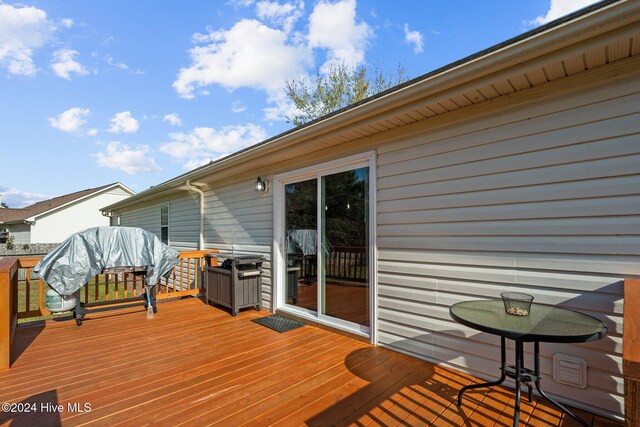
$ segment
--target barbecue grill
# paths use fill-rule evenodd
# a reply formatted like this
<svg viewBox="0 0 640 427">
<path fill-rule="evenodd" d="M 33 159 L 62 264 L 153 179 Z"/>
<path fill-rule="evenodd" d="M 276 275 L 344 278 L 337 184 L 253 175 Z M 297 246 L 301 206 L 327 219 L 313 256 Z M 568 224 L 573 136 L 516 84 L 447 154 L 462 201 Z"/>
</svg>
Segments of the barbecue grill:
<svg viewBox="0 0 640 427">
<path fill-rule="evenodd" d="M 61 296 L 76 295 L 76 305 L 74 309 L 74 317 L 78 326 L 82 324 L 85 314 L 93 310 L 87 310 L 88 307 L 98 307 L 135 301 L 157 313 L 155 293 L 155 286 L 160 278 L 170 273 L 178 263 L 178 252 L 161 242 L 154 234 L 140 228 L 124 227 L 95 227 L 72 235 L 41 260 L 34 269 L 49 286 Z M 136 297 L 89 303 L 80 303 L 80 289 L 87 284 L 90 279 L 99 274 L 109 274 L 120 273 L 142 279 L 145 289 L 145 294 Z"/>
</svg>

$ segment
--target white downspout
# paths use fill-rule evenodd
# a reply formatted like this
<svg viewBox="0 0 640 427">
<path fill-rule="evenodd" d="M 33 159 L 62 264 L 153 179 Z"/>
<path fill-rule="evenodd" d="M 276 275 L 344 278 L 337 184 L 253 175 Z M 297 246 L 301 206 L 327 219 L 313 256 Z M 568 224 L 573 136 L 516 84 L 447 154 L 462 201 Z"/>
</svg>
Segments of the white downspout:
<svg viewBox="0 0 640 427">
<path fill-rule="evenodd" d="M 199 235 L 198 250 L 204 250 L 204 227 L 205 205 L 205 196 L 203 190 L 194 186 L 203 184 L 191 183 L 191 180 L 187 180 L 185 184 L 189 191 L 198 193 L 200 196 L 200 226 Z"/>
</svg>

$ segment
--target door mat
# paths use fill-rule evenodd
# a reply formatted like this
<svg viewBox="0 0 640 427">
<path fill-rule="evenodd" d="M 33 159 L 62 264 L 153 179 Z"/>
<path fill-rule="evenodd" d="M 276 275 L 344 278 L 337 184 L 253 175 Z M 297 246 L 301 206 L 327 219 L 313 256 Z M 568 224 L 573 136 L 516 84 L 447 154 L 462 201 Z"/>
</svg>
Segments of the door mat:
<svg viewBox="0 0 640 427">
<path fill-rule="evenodd" d="M 254 322 L 274 330 L 278 332 L 285 332 L 306 325 L 301 322 L 294 319 L 283 316 L 278 314 L 268 316 L 254 319 L 251 320 Z"/>
</svg>

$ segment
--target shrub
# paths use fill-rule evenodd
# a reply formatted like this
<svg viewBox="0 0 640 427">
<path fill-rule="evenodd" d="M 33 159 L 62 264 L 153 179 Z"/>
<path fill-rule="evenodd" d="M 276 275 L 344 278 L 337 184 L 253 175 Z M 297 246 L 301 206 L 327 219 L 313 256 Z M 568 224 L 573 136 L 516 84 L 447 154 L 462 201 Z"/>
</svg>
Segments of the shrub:
<svg viewBox="0 0 640 427">
<path fill-rule="evenodd" d="M 15 238 L 12 236 L 6 240 L 5 246 L 7 250 L 12 250 L 15 248 L 14 241 Z"/>
</svg>

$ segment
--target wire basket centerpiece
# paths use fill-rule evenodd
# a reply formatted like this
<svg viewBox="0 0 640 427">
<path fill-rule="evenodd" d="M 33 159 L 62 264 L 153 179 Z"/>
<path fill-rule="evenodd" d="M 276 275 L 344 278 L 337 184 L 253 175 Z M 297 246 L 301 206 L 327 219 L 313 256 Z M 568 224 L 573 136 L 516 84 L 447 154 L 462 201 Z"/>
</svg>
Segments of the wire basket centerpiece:
<svg viewBox="0 0 640 427">
<path fill-rule="evenodd" d="M 530 313 L 531 305 L 534 297 L 528 294 L 516 292 L 504 292 L 500 294 L 502 298 L 504 305 L 505 310 L 507 314 L 518 316 L 528 316 Z"/>
</svg>

